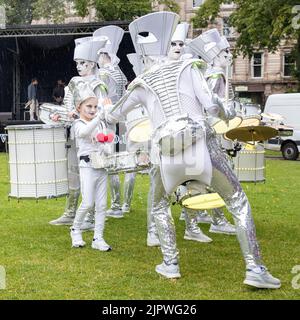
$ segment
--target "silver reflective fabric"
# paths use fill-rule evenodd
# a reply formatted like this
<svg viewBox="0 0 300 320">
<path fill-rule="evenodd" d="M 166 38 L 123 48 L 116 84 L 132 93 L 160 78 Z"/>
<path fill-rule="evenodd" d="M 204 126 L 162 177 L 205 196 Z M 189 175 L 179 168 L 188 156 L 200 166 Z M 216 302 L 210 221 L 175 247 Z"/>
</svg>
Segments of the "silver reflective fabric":
<svg viewBox="0 0 300 320">
<path fill-rule="evenodd" d="M 153 217 L 157 229 L 157 233 L 160 241 L 162 253 L 166 264 L 178 263 L 178 252 L 176 246 L 176 235 L 174 221 L 172 217 L 170 207 L 169 209 L 170 200 L 165 191 L 163 185 L 161 178 L 159 166 L 154 165 L 150 171 L 151 186 L 152 190 L 150 190 L 149 194 L 148 203 L 152 204 L 152 215 L 147 215 Z M 148 230 L 152 232 L 153 220 L 150 222 L 152 225 L 149 226 L 149 220 L 148 221 Z"/>
<path fill-rule="evenodd" d="M 109 178 L 110 185 L 111 199 L 111 209 L 114 210 L 121 210 L 120 195 L 120 179 L 118 174 L 114 175 L 110 175 Z"/>
<path fill-rule="evenodd" d="M 213 172 L 211 186 L 222 197 L 226 204 L 227 208 L 233 216 L 236 227 L 237 235 L 247 268 L 253 266 L 262 265 L 258 242 L 256 238 L 256 232 L 254 222 L 252 217 L 250 204 L 238 180 L 224 154 L 212 128 L 207 125 L 207 146 L 211 159 L 213 168 Z"/>
<path fill-rule="evenodd" d="M 145 82 L 155 93 L 158 97 L 161 104 L 162 111 L 166 118 L 167 119 L 173 117 L 173 116 L 182 114 L 182 112 L 179 104 L 177 84 L 178 76 L 184 61 L 180 61 L 175 63 L 170 63 L 162 65 L 160 68 L 156 68 L 149 72 L 144 73 L 141 77 Z"/>
<path fill-rule="evenodd" d="M 127 173 L 125 174 L 124 187 L 124 199 L 123 203 L 130 208 L 131 203 L 133 195 L 134 186 L 136 177 L 136 172 L 131 172 L 133 173 Z"/>
<path fill-rule="evenodd" d="M 67 197 L 66 202 L 65 208 L 64 215 L 68 217 L 73 218 L 75 217 L 76 211 L 78 206 L 78 202 L 80 194 L 80 190 L 75 190 L 69 189 L 69 193 Z"/>
</svg>

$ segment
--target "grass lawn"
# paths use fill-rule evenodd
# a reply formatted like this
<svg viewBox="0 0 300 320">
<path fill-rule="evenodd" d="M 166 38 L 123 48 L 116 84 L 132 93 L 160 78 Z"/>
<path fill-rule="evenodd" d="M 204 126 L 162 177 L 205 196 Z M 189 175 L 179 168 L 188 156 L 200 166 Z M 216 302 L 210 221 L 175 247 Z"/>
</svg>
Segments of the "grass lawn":
<svg viewBox="0 0 300 320">
<path fill-rule="evenodd" d="M 201 225 L 204 232 L 213 239 L 213 243 L 205 244 L 183 240 L 184 223 L 178 219 L 180 212 L 179 206 L 173 206 L 172 210 L 176 225 L 178 247 L 180 251 L 180 262 L 182 278 L 177 280 L 168 280 L 160 277 L 154 270 L 156 264 L 162 263 L 162 256 L 159 248 L 147 248 L 146 243 L 146 202 L 149 182 L 147 176 L 138 174 L 132 210 L 124 219 L 109 219 L 106 224 L 105 239 L 113 246 L 113 251 L 104 253 L 91 249 L 92 232 L 85 233 L 84 238 L 87 242 L 87 247 L 80 249 L 72 249 L 70 240 L 68 227 L 48 225 L 49 221 L 59 216 L 63 211 L 65 198 L 38 201 L 7 199 L 9 188 L 6 155 L 0 152 L 0 265 L 6 269 L 6 290 L 0 290 L 0 299 L 183 299 L 300 299 L 300 289 L 294 289 L 291 283 L 294 276 L 291 271 L 295 265 L 300 265 L 300 161 L 267 160 L 266 183 L 244 184 L 244 188 L 251 202 L 259 240 L 264 261 L 274 276 L 279 277 L 282 281 L 282 288 L 278 290 L 256 290 L 243 285 L 244 275 L 244 263 L 236 237 L 208 233 L 209 225 Z"/>
</svg>

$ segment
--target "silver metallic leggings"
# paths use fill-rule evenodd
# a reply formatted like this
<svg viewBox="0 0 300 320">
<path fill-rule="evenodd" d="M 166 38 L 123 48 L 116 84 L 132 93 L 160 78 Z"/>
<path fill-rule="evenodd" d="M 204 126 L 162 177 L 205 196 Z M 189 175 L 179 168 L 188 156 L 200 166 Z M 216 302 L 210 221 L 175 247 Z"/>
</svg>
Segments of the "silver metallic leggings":
<svg viewBox="0 0 300 320">
<path fill-rule="evenodd" d="M 211 159 L 213 168 L 211 186 L 222 197 L 226 204 L 227 208 L 233 216 L 236 226 L 237 236 L 244 258 L 247 267 L 261 265 L 261 258 L 259 248 L 256 237 L 255 225 L 252 217 L 250 205 L 248 199 L 231 167 L 218 142 L 212 129 L 208 126 L 207 131 L 207 145 Z M 154 190 L 150 190 L 150 199 L 153 206 L 153 213 L 161 246 L 164 261 L 168 264 L 177 262 L 178 254 L 176 246 L 176 239 L 174 222 L 170 213 L 169 204 L 169 198 L 164 189 L 160 174 L 160 170 L 158 166 L 153 166 L 150 172 L 151 179 L 153 179 L 153 183 L 150 183 Z"/>
</svg>

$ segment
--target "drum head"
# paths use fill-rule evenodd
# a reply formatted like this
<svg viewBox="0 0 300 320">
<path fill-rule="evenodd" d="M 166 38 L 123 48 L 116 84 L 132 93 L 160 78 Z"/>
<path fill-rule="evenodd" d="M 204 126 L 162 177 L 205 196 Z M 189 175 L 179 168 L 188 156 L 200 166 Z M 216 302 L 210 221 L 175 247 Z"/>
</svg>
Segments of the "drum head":
<svg viewBox="0 0 300 320">
<path fill-rule="evenodd" d="M 260 117 L 258 116 L 253 116 L 249 117 L 246 117 L 244 118 L 239 126 L 240 127 L 255 126 L 259 126 L 260 122 Z"/>
<path fill-rule="evenodd" d="M 223 134 L 230 130 L 235 128 L 239 126 L 241 124 L 242 120 L 242 118 L 238 116 L 234 118 L 228 121 L 228 122 L 221 120 L 214 124 L 213 127 L 217 134 Z"/>
<path fill-rule="evenodd" d="M 220 208 L 224 206 L 225 206 L 225 204 L 223 200 L 218 194 L 219 193 L 212 193 L 210 194 L 198 195 L 184 200 L 182 203 L 183 206 L 189 209 L 200 210 L 212 209 L 216 208 Z"/>
<path fill-rule="evenodd" d="M 130 130 L 128 136 L 128 140 L 132 141 L 133 142 L 146 142 L 151 139 L 150 138 L 152 132 L 150 122 L 148 119 L 141 122 L 134 127 Z"/>
</svg>

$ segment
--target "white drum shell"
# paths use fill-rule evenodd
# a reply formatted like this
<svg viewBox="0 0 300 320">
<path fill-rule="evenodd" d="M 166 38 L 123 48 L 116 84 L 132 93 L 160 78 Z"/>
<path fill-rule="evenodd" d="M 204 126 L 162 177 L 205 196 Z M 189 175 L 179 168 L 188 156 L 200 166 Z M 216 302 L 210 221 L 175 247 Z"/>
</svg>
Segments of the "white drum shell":
<svg viewBox="0 0 300 320">
<path fill-rule="evenodd" d="M 66 145 L 65 128 L 58 126 L 36 125 L 22 126 L 8 126 L 6 129 L 8 133 L 9 159 L 11 189 L 10 196 L 18 198 L 31 198 L 56 197 L 68 194 L 67 161 L 65 143 Z"/>
<path fill-rule="evenodd" d="M 233 158 L 234 166 L 234 170 L 239 180 L 243 182 L 254 182 L 265 181 L 265 153 L 264 146 L 257 144 L 253 150 L 248 149 L 244 148 L 239 152 L 238 152 L 237 156 Z"/>
</svg>

